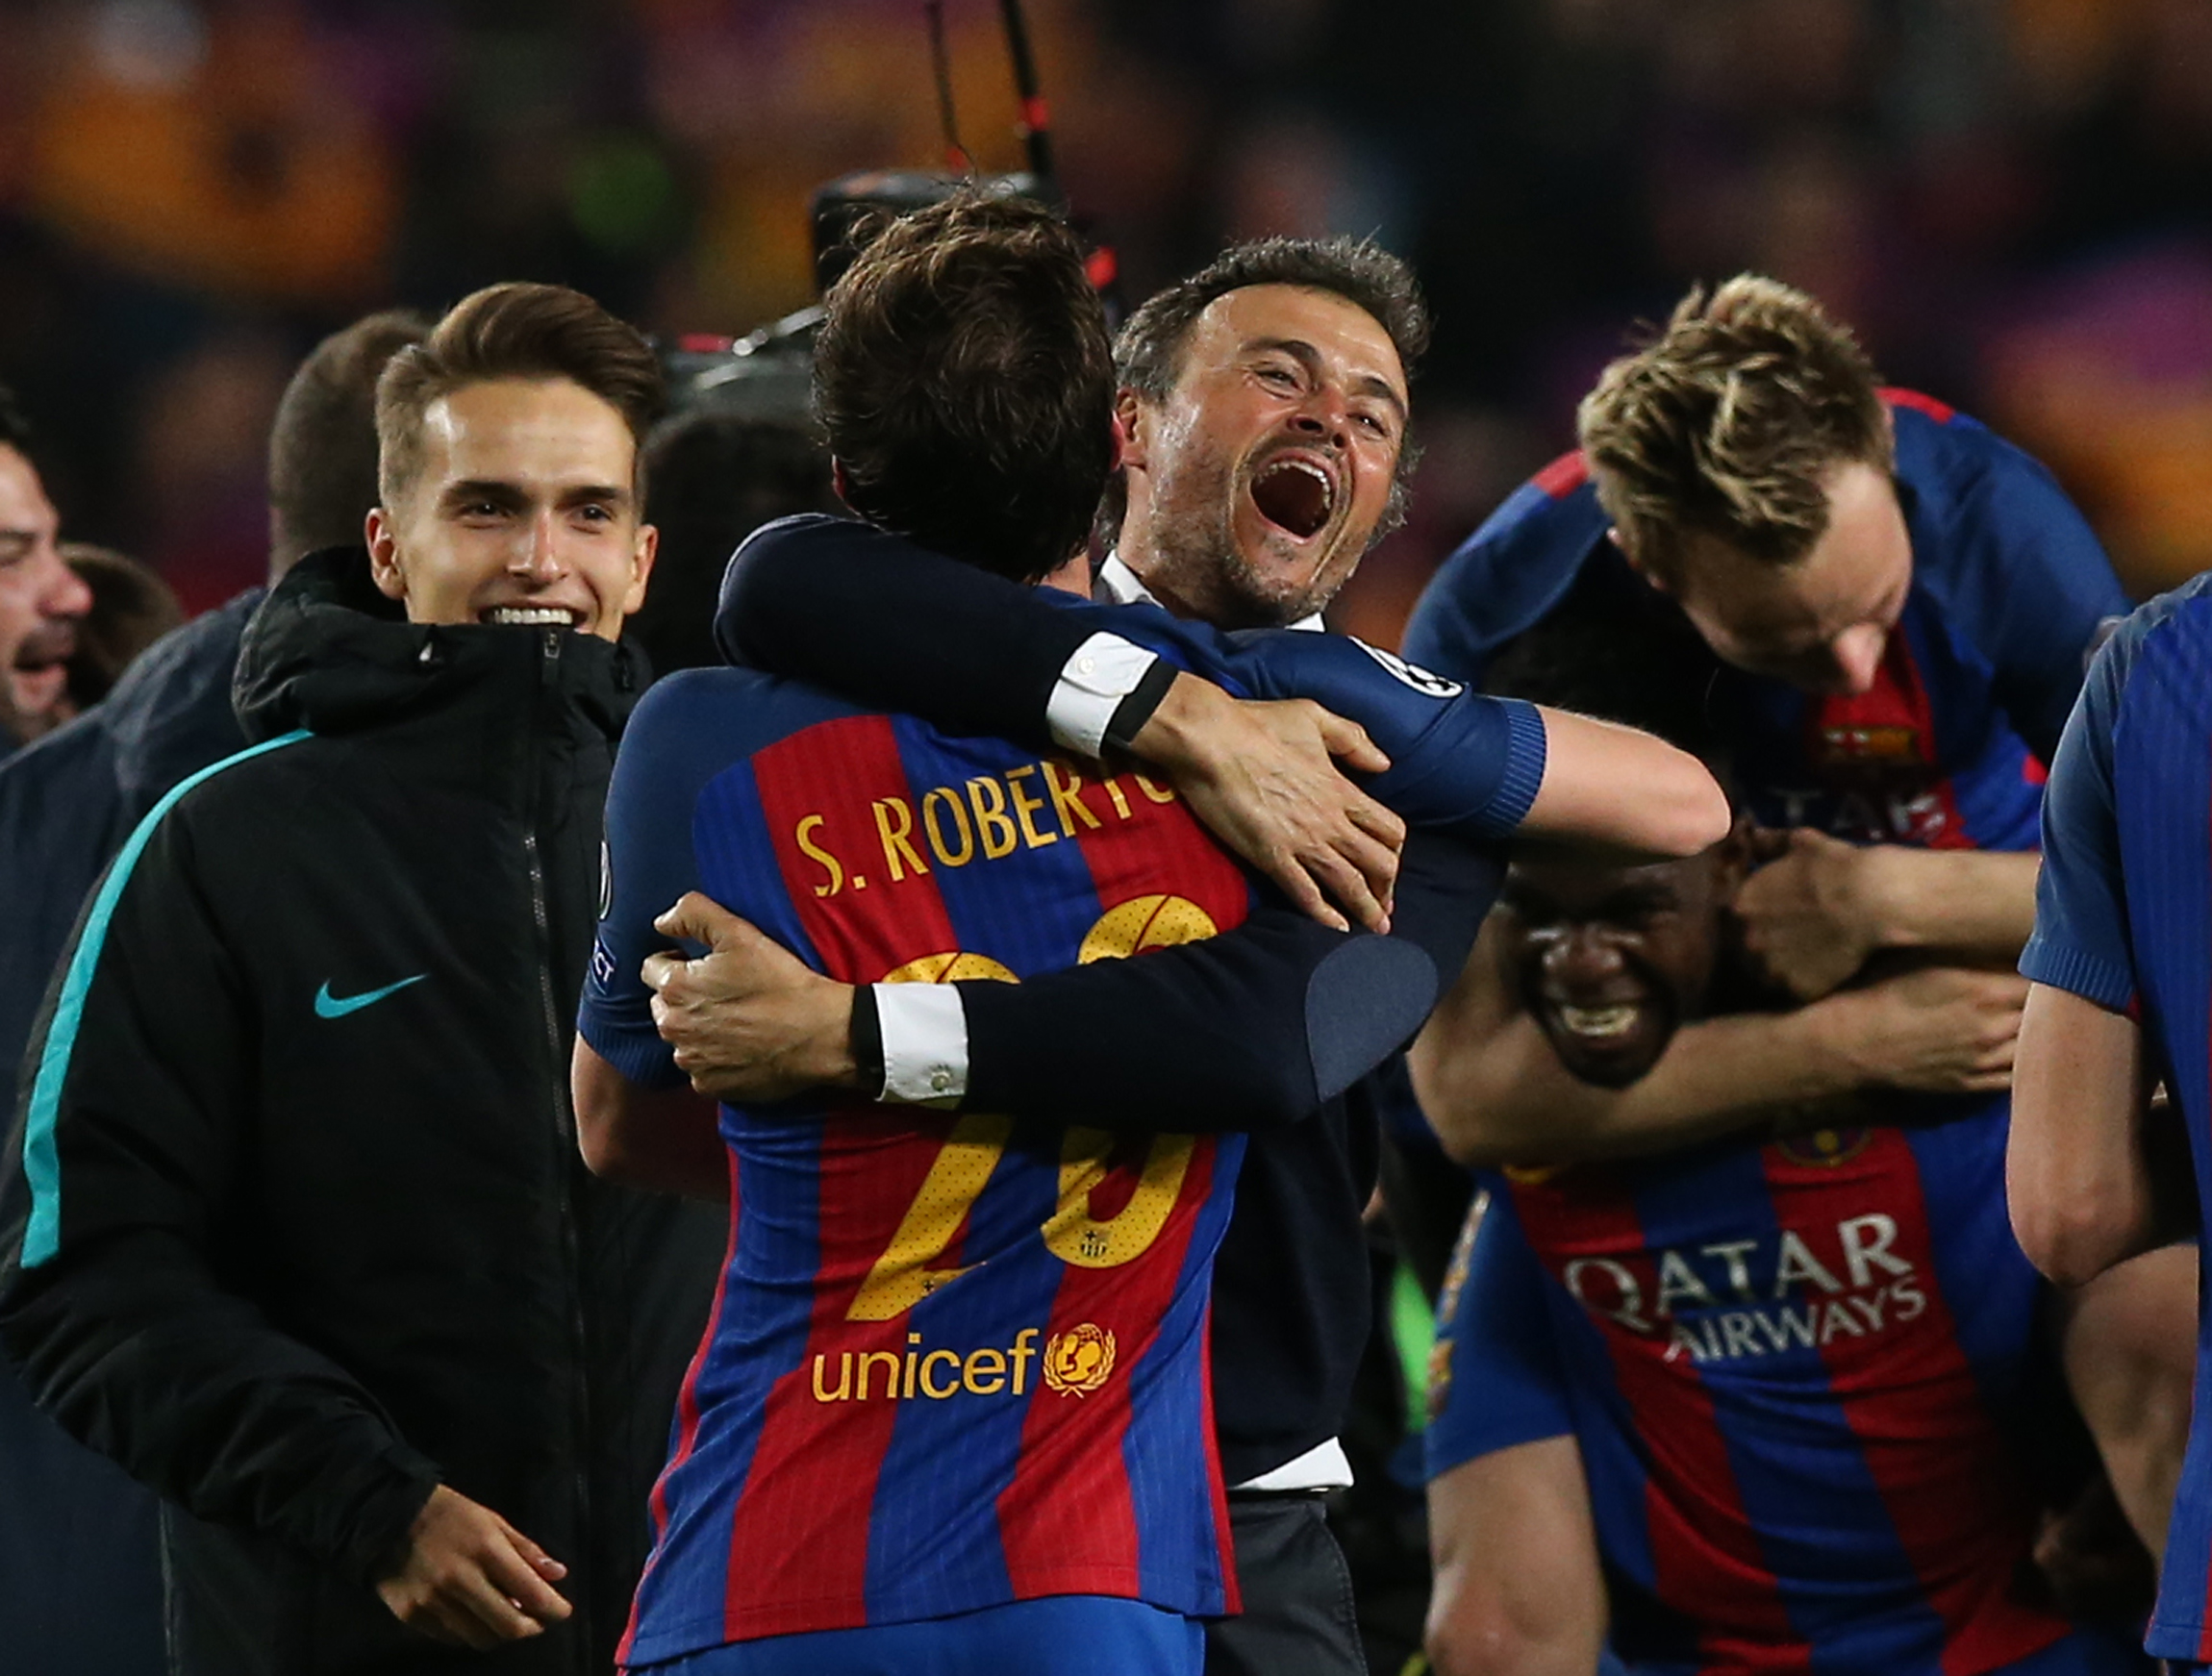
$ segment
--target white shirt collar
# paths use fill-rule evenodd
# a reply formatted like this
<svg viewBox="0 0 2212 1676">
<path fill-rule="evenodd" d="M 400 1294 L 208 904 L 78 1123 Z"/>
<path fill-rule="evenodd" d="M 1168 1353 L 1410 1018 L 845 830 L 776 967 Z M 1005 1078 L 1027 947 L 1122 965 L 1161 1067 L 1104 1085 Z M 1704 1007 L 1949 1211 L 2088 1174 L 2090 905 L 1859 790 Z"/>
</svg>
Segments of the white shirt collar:
<svg viewBox="0 0 2212 1676">
<path fill-rule="evenodd" d="M 1162 604 L 1129 566 L 1120 561 L 1117 552 L 1109 552 L 1101 564 L 1096 581 L 1096 588 L 1115 604 Z M 1326 632 L 1321 613 L 1317 613 L 1288 625 L 1290 629 L 1312 632 Z"/>
</svg>

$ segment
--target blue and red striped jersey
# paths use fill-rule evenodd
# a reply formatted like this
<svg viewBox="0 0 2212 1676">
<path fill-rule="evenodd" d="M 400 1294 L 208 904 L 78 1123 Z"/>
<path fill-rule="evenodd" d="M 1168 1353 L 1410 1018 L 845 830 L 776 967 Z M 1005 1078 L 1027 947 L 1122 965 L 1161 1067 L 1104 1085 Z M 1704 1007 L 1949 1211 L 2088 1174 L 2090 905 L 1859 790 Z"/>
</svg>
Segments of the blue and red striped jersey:
<svg viewBox="0 0 2212 1676">
<path fill-rule="evenodd" d="M 1187 1614 L 1217 1614 L 1234 1604 L 1205 1358 L 1208 1268 L 1227 1219 L 1243 1137 L 1136 1134 L 819 1100 L 719 1116 L 732 1163 L 734 1233 L 720 1288 L 680 1399 L 673 1456 L 652 1499 L 658 1536 L 623 1657 L 641 1665 L 739 1638 L 927 1618 L 1055 1593 L 1131 1597 Z M 579 1023 L 584 1038 L 632 1082 L 660 1087 L 683 1081 L 653 1027 L 639 963 L 666 943 L 650 921 L 686 890 L 700 889 L 843 982 L 1011 980 L 1208 936 L 1244 918 L 1254 887 L 1165 787 L 855 708 L 790 682 L 734 669 L 679 674 L 649 692 L 628 726 L 609 799 L 607 900 Z M 1543 725 L 1528 707 L 1484 699 L 1323 636 L 1219 637 L 1144 609 L 1109 612 L 1110 625 L 1244 692 L 1305 689 L 1366 725 L 1394 761 L 1374 790 L 1416 822 L 1493 838 L 1520 822 L 1543 775 Z"/>
<path fill-rule="evenodd" d="M 1884 391 L 1897 432 L 1896 478 L 1914 553 L 1912 591 L 1873 688 L 1861 696 L 1810 696 L 1772 679 L 1723 668 L 1710 710 L 1731 736 L 1736 775 L 1756 816 L 1767 825 L 1810 825 L 1848 839 L 2007 850 L 2033 849 L 2042 778 L 2100 626 L 2128 606 L 2094 534 L 2041 465 L 1970 417 L 1915 391 Z M 1605 536 L 1609 525 L 1581 454 L 1568 454 L 1522 486 L 1442 566 L 1418 604 L 1403 641 L 1407 658 L 1445 675 L 1475 682 L 1500 648 L 1553 610 L 1577 583 L 1651 597 Z"/>
<path fill-rule="evenodd" d="M 2212 1204 L 2212 577 L 2200 577 L 2137 610 L 2099 654 L 2053 763 L 2044 814 L 2045 843 L 2035 931 L 2019 964 L 2024 976 L 2140 1018 L 2150 1053 L 2188 1128 L 2199 1204 Z M 2200 1323 L 2192 1421 L 2147 1649 L 2159 1657 L 2199 1664 L 2212 1660 L 2212 1332 Z"/>
<path fill-rule="evenodd" d="M 1578 1441 L 1614 1602 L 1613 1646 L 1631 1666 L 1672 1671 L 1880 1670 L 1905 1676 L 1979 1676 L 2057 1642 L 2073 1626 L 2012 1592 L 2035 1532 L 2035 1509 L 2009 1429 L 2022 1415 L 2034 1356 L 2039 1280 L 2011 1237 L 2001 1187 L 2008 1107 L 2000 1098 L 1940 1126 L 1829 1131 L 1769 1145 L 1731 1141 L 1663 1160 L 1493 1174 L 1444 1302 L 1426 1451 L 1430 1477 L 1478 1456 L 1542 1438 L 1571 1435 Z"/>
</svg>

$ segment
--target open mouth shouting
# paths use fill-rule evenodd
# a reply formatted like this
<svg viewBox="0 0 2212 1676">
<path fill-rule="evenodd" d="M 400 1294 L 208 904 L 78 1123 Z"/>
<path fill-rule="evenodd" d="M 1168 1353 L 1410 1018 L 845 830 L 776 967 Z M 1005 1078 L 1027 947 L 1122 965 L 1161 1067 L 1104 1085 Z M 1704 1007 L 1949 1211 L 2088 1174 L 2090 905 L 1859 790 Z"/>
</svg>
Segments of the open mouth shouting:
<svg viewBox="0 0 2212 1676">
<path fill-rule="evenodd" d="M 1251 499 L 1263 518 L 1300 541 L 1309 539 L 1327 526 L 1338 501 L 1338 484 L 1333 473 L 1318 462 L 1303 455 L 1288 454 L 1276 457 L 1254 474 L 1250 488 Z"/>
</svg>

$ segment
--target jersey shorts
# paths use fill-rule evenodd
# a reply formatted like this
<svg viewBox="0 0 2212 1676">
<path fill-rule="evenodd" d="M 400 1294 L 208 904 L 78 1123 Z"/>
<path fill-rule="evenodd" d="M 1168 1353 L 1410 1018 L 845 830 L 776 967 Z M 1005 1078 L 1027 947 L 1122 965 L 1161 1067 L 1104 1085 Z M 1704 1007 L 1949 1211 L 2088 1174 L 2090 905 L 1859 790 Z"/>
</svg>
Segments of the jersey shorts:
<svg viewBox="0 0 2212 1676">
<path fill-rule="evenodd" d="M 1158 1136 L 818 1100 L 719 1116 L 733 1169 L 733 1245 L 707 1331 L 680 1398 L 672 1458 L 652 1501 L 657 1536 L 623 1658 L 643 1665 L 735 1640 L 931 1619 L 1053 1595 L 1096 1594 L 1204 1616 L 1233 1605 L 1206 1362 L 1206 1284 L 1243 1143 L 1241 1135 Z M 609 897 L 579 1024 L 585 1039 L 633 1083 L 657 1088 L 683 1082 L 653 1027 L 639 963 L 666 943 L 650 921 L 686 890 L 701 889 L 831 975 L 851 983 L 1021 978 L 1213 934 L 1242 920 L 1255 888 L 1163 786 L 856 709 L 812 689 L 741 670 L 689 671 L 654 688 L 629 724 L 609 802 Z M 1394 761 L 1372 788 L 1415 822 L 1496 838 L 1519 823 L 1543 775 L 1543 724 L 1528 709 L 1410 679 L 1354 644 L 1313 636 L 1214 637 L 1140 607 L 1107 612 L 1111 628 L 1247 693 L 1289 682 L 1366 724 Z"/>
<path fill-rule="evenodd" d="M 1613 1647 L 1631 1667 L 1666 1671 L 1790 1670 L 1978 1676 L 2044 1652 L 2070 1635 L 2067 1621 L 2015 1596 L 2014 1572 L 2030 1552 L 2037 1515 L 2011 1436 L 2036 1352 L 2039 1281 L 2010 1235 L 2001 1185 L 2007 1107 L 2000 1099 L 1927 1128 L 1828 1131 L 1767 1145 L 1729 1142 L 1656 1161 L 1490 1174 L 1442 1308 L 1425 1464 L 1432 1479 L 1475 1457 L 1544 1438 L 1572 1436 L 1580 1448 L 1612 1600 Z"/>
<path fill-rule="evenodd" d="M 2201 577 L 2134 612 L 2098 655 L 2054 762 L 2045 807 L 2046 840 L 2034 933 L 2019 963 L 2023 976 L 2140 1020 L 2150 1060 L 2179 1109 L 2188 1132 L 2199 1204 L 2212 1199 L 2212 578 Z M 2147 1648 L 2164 1660 L 2212 1663 L 2212 1345 L 2200 1315 L 2192 1420 Z"/>
</svg>

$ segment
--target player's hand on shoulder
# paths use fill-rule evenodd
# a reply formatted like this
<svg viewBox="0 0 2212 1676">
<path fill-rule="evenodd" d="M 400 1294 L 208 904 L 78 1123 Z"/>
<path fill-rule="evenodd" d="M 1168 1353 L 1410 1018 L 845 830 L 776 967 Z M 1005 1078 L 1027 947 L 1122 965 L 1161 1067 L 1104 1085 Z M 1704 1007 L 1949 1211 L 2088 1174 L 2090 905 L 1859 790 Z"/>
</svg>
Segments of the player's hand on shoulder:
<svg viewBox="0 0 2212 1676">
<path fill-rule="evenodd" d="M 376 1585 L 379 1596 L 399 1620 L 436 1640 L 482 1650 L 542 1634 L 547 1626 L 570 1616 L 571 1606 L 552 1586 L 566 1575 L 566 1568 L 495 1513 L 442 1485 L 436 1488 L 410 1528 L 406 1555 L 398 1569 Z"/>
<path fill-rule="evenodd" d="M 1132 743 L 1134 754 L 1165 770 L 1194 813 L 1219 840 L 1317 920 L 1342 930 L 1351 922 L 1385 931 L 1405 827 L 1401 818 L 1348 781 L 1339 765 L 1374 774 L 1391 764 L 1362 728 L 1310 700 L 1237 701 L 1210 682 L 1181 673 Z"/>
<path fill-rule="evenodd" d="M 849 1037 L 854 989 L 810 968 L 754 926 L 700 893 L 691 892 L 654 921 L 662 935 L 706 945 L 706 955 L 690 961 L 675 953 L 656 953 L 643 962 L 642 979 L 655 993 L 651 1005 L 657 1030 L 674 1048 L 674 1061 L 699 1093 L 731 1101 L 774 1102 L 822 1086 L 847 1086 L 856 1074 Z"/>
<path fill-rule="evenodd" d="M 1816 1005 L 1831 1027 L 1829 1038 L 1866 1083 L 1932 1093 L 1992 1093 L 2009 1088 L 2027 982 L 2013 973 L 1940 966 L 1912 970 L 1832 995 Z"/>
<path fill-rule="evenodd" d="M 1871 887 L 1873 851 L 1847 843 L 1806 827 L 1783 831 L 1761 830 L 1753 836 L 1761 863 L 1741 886 L 1731 906 L 1743 928 L 1746 948 L 1772 981 L 1803 1001 L 1829 993 L 1856 974 L 1879 943 L 1879 927 Z"/>
</svg>

